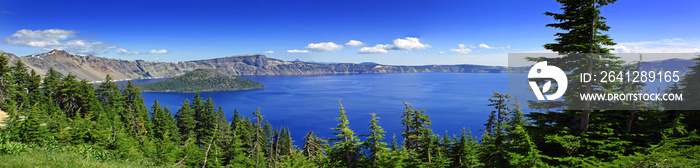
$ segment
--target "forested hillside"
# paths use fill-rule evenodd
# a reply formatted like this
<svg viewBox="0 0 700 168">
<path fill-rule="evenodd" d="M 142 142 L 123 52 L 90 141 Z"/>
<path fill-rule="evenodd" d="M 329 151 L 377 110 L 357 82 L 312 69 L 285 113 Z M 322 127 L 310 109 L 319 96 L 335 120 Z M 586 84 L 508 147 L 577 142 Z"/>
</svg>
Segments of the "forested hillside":
<svg viewBox="0 0 700 168">
<path fill-rule="evenodd" d="M 162 81 L 135 85 L 145 92 L 196 92 L 219 91 L 253 90 L 254 89 L 264 89 L 263 85 L 254 81 L 235 76 L 230 76 L 222 73 L 215 69 L 198 69 L 173 78 Z"/>
</svg>

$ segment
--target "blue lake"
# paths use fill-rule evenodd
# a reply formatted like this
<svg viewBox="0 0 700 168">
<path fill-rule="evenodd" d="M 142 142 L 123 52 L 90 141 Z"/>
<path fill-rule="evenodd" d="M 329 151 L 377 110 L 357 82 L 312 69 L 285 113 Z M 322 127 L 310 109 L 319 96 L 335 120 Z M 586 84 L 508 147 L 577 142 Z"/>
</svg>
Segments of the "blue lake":
<svg viewBox="0 0 700 168">
<path fill-rule="evenodd" d="M 265 85 L 265 90 L 214 92 L 199 93 L 204 99 L 211 97 L 217 106 L 222 106 L 227 118 L 231 118 L 235 108 L 244 116 L 252 116 L 252 112 L 259 108 L 265 117 L 272 125 L 290 127 L 293 139 L 299 144 L 307 133 L 311 131 L 317 132 L 319 136 L 327 138 L 333 137 L 331 128 L 336 127 L 339 108 L 338 99 L 342 101 L 350 122 L 350 128 L 359 134 L 367 134 L 369 127 L 370 113 L 376 113 L 380 120 L 380 124 L 386 131 L 387 142 L 394 133 L 400 142 L 401 124 L 400 114 L 405 110 L 402 101 L 411 102 L 414 109 L 426 111 L 432 121 L 431 127 L 436 134 L 443 135 L 447 130 L 449 135 L 458 134 L 462 128 L 469 128 L 476 136 L 482 129 L 492 108 L 487 105 L 494 91 L 504 93 L 508 91 L 507 80 L 509 75 L 494 73 L 403 73 L 399 74 L 372 74 L 317 76 L 244 76 Z M 149 109 L 156 99 L 175 113 L 185 99 L 192 100 L 194 93 L 159 93 L 151 92 L 142 94 Z M 150 82 L 154 80 L 140 80 L 135 82 Z"/>
</svg>

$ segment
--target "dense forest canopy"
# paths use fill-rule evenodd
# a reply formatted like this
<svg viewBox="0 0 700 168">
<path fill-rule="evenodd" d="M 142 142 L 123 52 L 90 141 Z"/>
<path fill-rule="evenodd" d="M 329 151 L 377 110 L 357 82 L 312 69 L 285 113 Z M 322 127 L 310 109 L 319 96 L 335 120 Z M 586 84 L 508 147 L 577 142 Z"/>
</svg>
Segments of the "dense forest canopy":
<svg viewBox="0 0 700 168">
<path fill-rule="evenodd" d="M 197 92 L 220 91 L 253 90 L 254 89 L 264 89 L 263 85 L 254 81 L 236 76 L 232 76 L 224 74 L 215 69 L 198 69 L 179 76 L 168 79 L 164 81 L 155 82 L 144 84 L 135 84 L 138 88 L 145 92 Z"/>
</svg>

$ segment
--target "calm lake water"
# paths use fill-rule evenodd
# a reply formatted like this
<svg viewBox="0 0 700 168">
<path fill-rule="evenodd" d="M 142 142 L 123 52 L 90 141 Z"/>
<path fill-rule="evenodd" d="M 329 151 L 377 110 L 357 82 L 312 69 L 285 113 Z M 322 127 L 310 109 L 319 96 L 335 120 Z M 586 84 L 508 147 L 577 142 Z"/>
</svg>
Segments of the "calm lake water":
<svg viewBox="0 0 700 168">
<path fill-rule="evenodd" d="M 289 127 L 298 146 L 309 131 L 317 132 L 319 136 L 328 138 L 333 137 L 331 128 L 336 127 L 339 108 L 338 99 L 342 101 L 350 122 L 350 128 L 359 134 L 367 134 L 369 127 L 370 113 L 376 113 L 380 120 L 380 124 L 386 131 L 387 143 L 395 133 L 398 140 L 401 140 L 401 112 L 405 111 L 402 101 L 413 102 L 413 108 L 426 111 L 432 121 L 431 127 L 435 133 L 442 135 L 447 131 L 449 135 L 459 134 L 462 128 L 469 128 L 476 136 L 482 129 L 492 108 L 488 106 L 488 100 L 495 90 L 504 94 L 508 91 L 507 84 L 508 75 L 493 73 L 404 73 L 400 74 L 371 74 L 320 76 L 244 76 L 265 85 L 265 90 L 214 92 L 204 92 L 200 94 L 204 99 L 211 97 L 217 106 L 222 106 L 228 120 L 232 117 L 235 108 L 243 115 L 250 116 L 258 107 L 271 125 Z M 185 99 L 192 100 L 194 93 L 143 93 L 147 106 L 151 107 L 156 99 L 175 113 Z M 154 80 L 139 80 L 134 82 L 150 82 Z"/>
</svg>

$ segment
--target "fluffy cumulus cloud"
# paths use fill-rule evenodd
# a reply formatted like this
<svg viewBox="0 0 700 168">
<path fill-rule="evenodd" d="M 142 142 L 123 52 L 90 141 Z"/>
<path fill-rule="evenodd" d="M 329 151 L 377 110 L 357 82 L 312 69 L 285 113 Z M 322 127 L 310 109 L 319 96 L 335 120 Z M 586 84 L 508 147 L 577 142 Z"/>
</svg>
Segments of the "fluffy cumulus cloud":
<svg viewBox="0 0 700 168">
<path fill-rule="evenodd" d="M 58 29 L 34 30 L 22 29 L 3 39 L 3 43 L 38 48 L 49 51 L 54 49 L 65 50 L 72 53 L 85 54 L 90 54 L 95 55 L 107 52 L 118 47 L 105 42 L 81 40 L 78 35 L 79 31 Z M 119 48 L 114 51 L 118 54 L 125 55 L 152 54 L 164 54 L 168 52 L 165 50 L 152 50 L 147 52 L 131 51 L 121 48 Z"/>
<path fill-rule="evenodd" d="M 420 43 L 418 38 L 412 37 L 407 37 L 404 39 L 396 39 L 393 41 L 396 48 L 400 50 L 413 50 L 424 49 L 432 46 L 429 45 Z"/>
<path fill-rule="evenodd" d="M 381 54 L 386 53 L 392 50 L 416 50 L 423 49 L 431 47 L 430 45 L 421 43 L 418 38 L 412 37 L 407 37 L 403 39 L 397 39 L 393 40 L 393 44 L 378 44 L 372 47 L 364 47 L 358 50 L 359 55 L 360 54 Z"/>
<path fill-rule="evenodd" d="M 445 53 L 445 51 L 439 51 L 438 53 L 441 55 Z"/>
<path fill-rule="evenodd" d="M 675 38 L 671 39 L 665 39 L 653 41 L 629 42 L 619 42 L 617 45 L 608 47 L 616 50 L 612 52 L 623 53 L 700 53 L 700 40 L 696 39 L 690 39 Z"/>
<path fill-rule="evenodd" d="M 168 53 L 168 51 L 164 49 L 160 49 L 162 50 L 151 50 L 146 53 L 150 54 L 164 54 Z"/>
<path fill-rule="evenodd" d="M 354 47 L 361 46 L 365 45 L 365 43 L 360 41 L 359 41 L 355 40 L 351 40 L 344 45 Z"/>
<path fill-rule="evenodd" d="M 302 50 L 294 49 L 292 50 L 288 50 L 285 52 L 290 53 L 309 53 L 309 50 Z"/>
<path fill-rule="evenodd" d="M 379 44 L 373 47 L 364 47 L 358 50 L 358 53 L 361 54 L 382 54 L 387 53 L 392 47 L 393 49 L 393 45 L 385 45 Z"/>
<path fill-rule="evenodd" d="M 490 49 L 509 49 L 510 47 L 510 45 L 509 45 L 505 47 L 500 47 L 490 46 L 483 43 L 481 43 L 480 45 L 479 43 L 479 48 Z M 473 46 L 472 48 L 474 48 Z"/>
<path fill-rule="evenodd" d="M 320 43 L 311 43 L 307 45 L 306 49 L 310 49 L 315 51 L 318 52 L 329 51 L 333 51 L 342 50 L 343 48 L 343 46 L 342 45 L 331 42 L 324 42 Z"/>
<path fill-rule="evenodd" d="M 462 44 L 458 44 L 458 46 L 459 48 L 455 49 L 451 49 L 449 50 L 457 53 L 460 54 L 467 54 L 472 51 L 472 50 L 467 47 L 470 47 L 471 45 Z"/>
<path fill-rule="evenodd" d="M 59 41 L 62 41 L 71 38 L 76 38 L 76 33 L 80 33 L 78 31 L 70 30 L 53 29 L 41 30 L 34 31 L 32 30 L 23 29 L 16 32 L 9 37 L 5 37 L 3 42 L 9 44 L 26 46 L 31 47 L 45 48 L 49 48 L 53 46 L 57 46 L 63 43 Z"/>
<path fill-rule="evenodd" d="M 262 52 L 265 54 L 273 54 L 274 52 L 275 51 L 270 50 L 268 51 Z"/>
<path fill-rule="evenodd" d="M 4 38 L 3 42 L 8 44 L 24 46 L 30 47 L 41 48 L 44 50 L 49 50 L 58 49 L 81 54 L 99 54 L 115 48 L 107 43 L 96 41 L 91 42 L 86 40 L 78 39 L 77 33 L 80 32 L 73 30 L 52 29 L 42 30 L 34 30 L 22 29 L 9 36 Z"/>
</svg>

